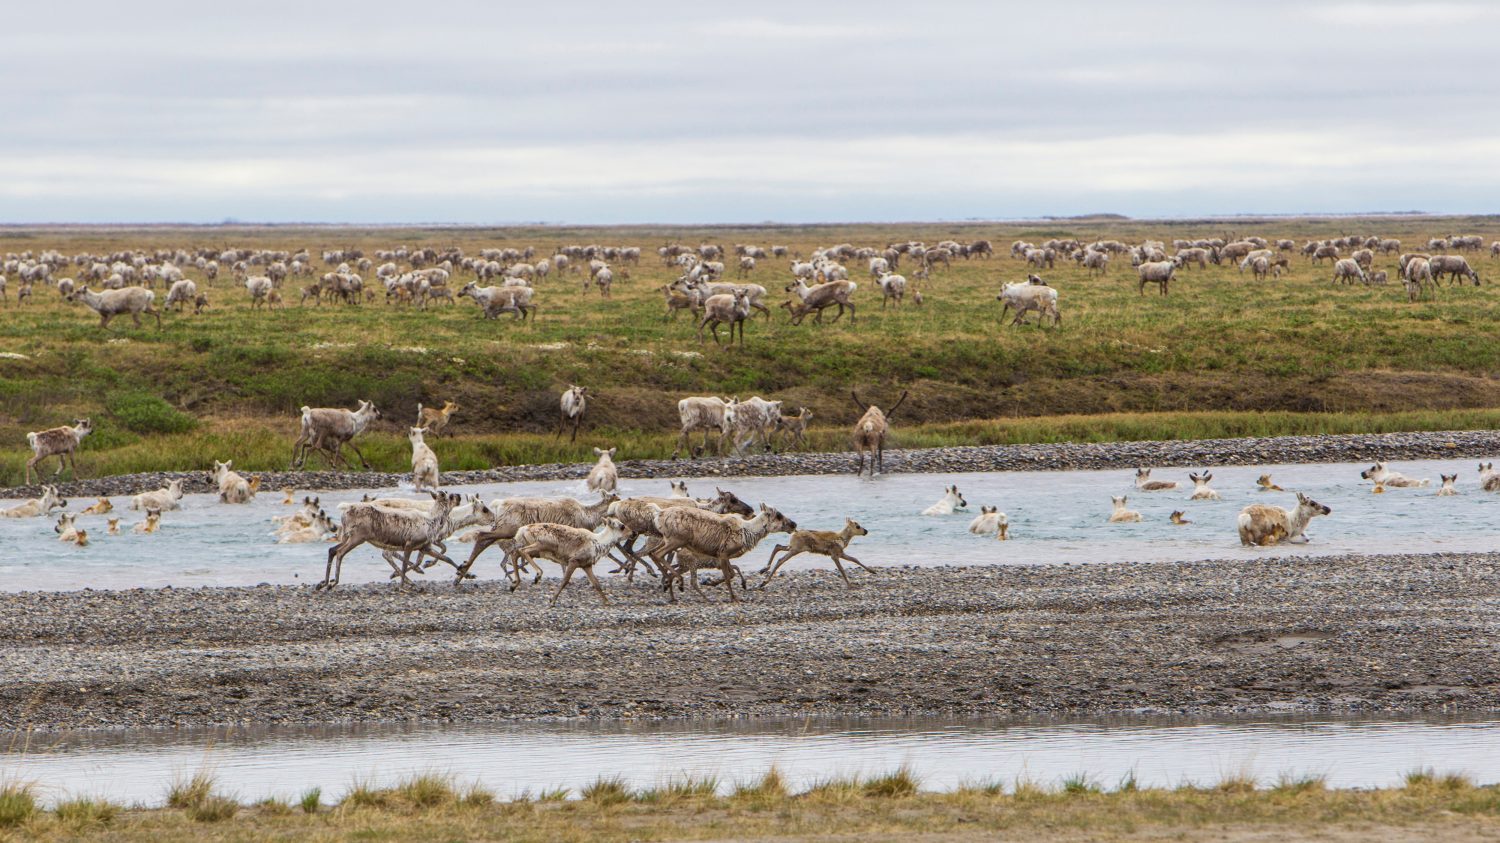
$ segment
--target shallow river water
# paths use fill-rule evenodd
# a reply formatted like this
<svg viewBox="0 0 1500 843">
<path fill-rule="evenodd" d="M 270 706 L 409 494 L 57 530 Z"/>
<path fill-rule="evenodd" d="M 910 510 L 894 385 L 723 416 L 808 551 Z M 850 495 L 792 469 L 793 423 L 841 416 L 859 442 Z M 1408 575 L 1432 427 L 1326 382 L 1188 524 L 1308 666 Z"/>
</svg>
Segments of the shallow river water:
<svg viewBox="0 0 1500 843">
<path fill-rule="evenodd" d="M 1080 723 L 923 719 L 341 727 L 0 735 L 0 776 L 37 782 L 49 799 L 78 794 L 157 805 L 173 779 L 208 766 L 238 799 L 294 795 L 316 785 L 332 800 L 356 780 L 380 786 L 414 773 L 438 772 L 481 783 L 503 795 L 582 786 L 599 774 L 622 774 L 633 786 L 650 786 L 685 774 L 718 776 L 726 786 L 776 766 L 798 787 L 832 775 L 873 774 L 910 764 L 929 789 L 983 780 L 1056 782 L 1081 773 L 1108 787 L 1131 773 L 1144 785 L 1203 783 L 1246 772 L 1270 783 L 1279 775 L 1320 775 L 1339 788 L 1390 785 L 1414 767 L 1467 772 L 1483 783 L 1500 781 L 1500 718 L 1266 718 L 1236 721 L 1124 719 Z M 1184 481 L 1176 492 L 1135 493 L 1131 471 L 1026 472 L 888 476 L 867 481 L 848 476 L 736 478 L 721 483 L 748 501 L 772 503 L 805 527 L 837 529 L 849 515 L 871 530 L 851 550 L 868 564 L 1021 564 L 1257 558 L 1287 554 L 1493 551 L 1500 497 L 1477 490 L 1474 462 L 1403 462 L 1397 470 L 1434 480 L 1433 487 L 1375 494 L 1359 476 L 1363 463 L 1215 469 L 1220 502 L 1190 502 L 1186 470 L 1157 470 L 1158 478 Z M 276 545 L 269 517 L 291 511 L 275 491 L 246 506 L 223 506 L 207 495 L 189 496 L 155 536 L 128 534 L 141 514 L 121 511 L 125 535 L 105 536 L 102 516 L 83 519 L 95 542 L 83 550 L 56 542 L 51 519 L 0 519 L 0 589 L 12 590 L 308 583 L 321 578 L 327 545 Z M 1269 550 L 1240 548 L 1234 531 L 1235 514 L 1249 502 L 1295 505 L 1293 494 L 1257 492 L 1254 478 L 1267 471 L 1285 488 L 1302 490 L 1334 510 L 1312 523 L 1312 543 Z M 474 486 L 487 499 L 515 495 L 587 495 L 578 480 Z M 1010 517 L 1013 540 L 1003 543 L 971 536 L 965 527 L 982 504 L 999 505 Z M 345 582 L 385 580 L 387 568 L 374 551 L 361 549 L 345 564 Z M 939 518 L 920 516 L 950 482 L 958 484 L 972 512 Z M 1127 494 L 1146 522 L 1111 526 L 1105 521 L 1113 494 Z M 667 494 L 666 480 L 625 480 L 622 494 Z M 1436 497 L 1438 473 L 1460 473 L 1460 496 Z M 325 507 L 360 498 L 361 491 L 321 493 Z M 712 495 L 712 481 L 689 480 L 694 494 Z M 1184 509 L 1193 524 L 1173 527 L 1167 515 Z M 769 551 L 769 542 L 752 555 L 757 568 Z M 494 564 L 480 565 L 480 576 L 498 576 Z M 74 512 L 92 501 L 74 500 Z"/>
<path fill-rule="evenodd" d="M 725 789 L 775 767 L 797 788 L 831 776 L 879 774 L 909 764 L 927 789 L 950 789 L 969 782 L 1030 780 L 1049 786 L 1080 773 L 1109 788 L 1131 774 L 1144 786 L 1214 783 L 1228 776 L 1250 775 L 1269 785 L 1280 776 L 1323 775 L 1332 788 L 1392 786 L 1414 768 L 1466 773 L 1482 783 L 1500 782 L 1500 721 L 1493 719 L 1342 719 L 1326 717 L 1246 720 L 1126 719 L 1077 723 L 930 719 L 836 719 L 588 724 L 237 729 L 225 731 L 130 731 L 1 736 L 0 776 L 35 782 L 49 801 L 75 795 L 102 796 L 127 803 L 160 804 L 170 783 L 207 767 L 224 790 L 242 800 L 295 796 L 316 785 L 333 801 L 354 782 L 383 787 L 415 773 L 451 774 L 459 783 L 478 782 L 505 797 L 563 787 L 576 791 L 599 775 L 621 775 L 634 787 L 650 787 L 685 775 L 716 776 Z"/>
<path fill-rule="evenodd" d="M 944 475 L 895 474 L 868 480 L 846 475 L 727 479 L 719 483 L 750 503 L 768 502 L 808 529 L 839 529 L 846 515 L 860 521 L 871 533 L 855 540 L 850 552 L 868 564 L 1012 564 L 1175 561 L 1296 554 L 1460 552 L 1495 550 L 1500 495 L 1479 491 L 1474 461 L 1413 461 L 1392 466 L 1411 477 L 1433 479 L 1430 489 L 1392 489 L 1378 496 L 1358 474 L 1368 464 L 1323 464 L 1214 469 L 1214 484 L 1223 501 L 1191 501 L 1187 469 L 1157 469 L 1154 478 L 1180 480 L 1178 491 L 1135 492 L 1132 471 L 1003 472 Z M 56 542 L 52 519 L 0 519 L 0 589 L 12 591 L 316 582 L 322 575 L 327 545 L 275 545 L 269 517 L 290 512 L 279 492 L 263 492 L 250 506 L 221 505 L 210 495 L 188 495 L 180 511 L 165 513 L 159 534 L 131 535 L 129 530 L 142 514 L 124 511 L 128 498 L 114 498 L 124 533 L 105 536 L 103 516 L 80 518 L 94 543 L 82 549 Z M 1295 507 L 1294 494 L 1256 491 L 1255 478 L 1268 471 L 1283 488 L 1303 491 L 1334 510 L 1311 524 L 1310 543 L 1266 550 L 1240 548 L 1234 526 L 1238 510 L 1253 502 Z M 592 500 L 579 480 L 452 487 L 490 499 L 518 495 L 571 495 Z M 981 505 L 997 505 L 1010 517 L 1012 540 L 1003 543 L 971 536 L 965 529 Z M 389 570 L 376 551 L 364 547 L 352 553 L 344 568 L 344 582 L 385 580 Z M 918 515 L 955 482 L 969 503 L 969 512 L 938 518 Z M 1145 523 L 1107 525 L 1111 495 L 1123 494 Z M 668 494 L 667 480 L 623 480 L 621 494 Z M 1439 473 L 1459 473 L 1459 496 L 1436 497 Z M 360 498 L 362 490 L 320 493 L 325 508 Z M 693 495 L 712 496 L 713 480 L 688 480 Z M 1182 509 L 1193 523 L 1174 527 L 1167 518 L 1173 509 Z M 773 545 L 769 540 L 748 557 L 759 568 Z M 826 563 L 804 555 L 788 565 L 790 569 Z M 495 563 L 475 568 L 482 577 L 499 576 Z M 74 499 L 68 509 L 78 511 L 93 501 Z M 468 546 L 451 543 L 450 550 L 467 555 Z"/>
</svg>

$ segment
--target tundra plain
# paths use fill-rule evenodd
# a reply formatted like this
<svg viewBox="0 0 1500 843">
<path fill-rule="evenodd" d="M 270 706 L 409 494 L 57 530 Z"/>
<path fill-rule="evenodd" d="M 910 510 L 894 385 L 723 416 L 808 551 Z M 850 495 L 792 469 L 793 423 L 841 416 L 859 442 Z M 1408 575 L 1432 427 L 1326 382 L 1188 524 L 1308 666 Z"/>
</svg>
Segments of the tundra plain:
<svg viewBox="0 0 1500 843">
<path fill-rule="evenodd" d="M 430 440 L 445 471 L 524 463 L 590 461 L 592 446 L 617 445 L 622 458 L 666 457 L 676 436 L 676 398 L 686 395 L 760 395 L 814 410 L 810 448 L 843 451 L 857 414 L 848 390 L 879 403 L 911 389 L 894 447 L 1478 428 L 1500 421 L 1500 384 L 1493 378 L 1500 342 L 1488 327 L 1500 312 L 1489 245 L 1500 233 L 1497 218 L 1394 217 L 1154 222 L 1108 218 L 1043 222 L 716 228 L 409 228 L 273 227 L 13 228 L 0 230 L 0 253 L 107 253 L 127 249 L 199 248 L 308 249 L 316 260 L 323 249 L 449 248 L 534 247 L 539 258 L 566 244 L 636 245 L 644 251 L 639 266 L 619 266 L 610 299 L 583 288 L 584 274 L 538 280 L 536 321 L 485 320 L 468 300 L 421 309 L 384 303 L 297 305 L 299 278 L 285 281 L 283 308 L 251 309 L 249 293 L 226 269 L 214 283 L 184 266 L 211 301 L 205 313 L 165 313 L 163 329 L 122 319 L 102 331 L 94 314 L 38 284 L 28 305 L 15 305 L 16 278 L 0 319 L 0 424 L 0 483 L 13 486 L 22 478 L 25 433 L 89 415 L 97 426 L 78 458 L 83 476 L 166 470 L 206 470 L 217 457 L 250 472 L 286 467 L 301 405 L 349 406 L 368 398 L 385 412 L 361 446 L 378 470 L 407 469 L 406 431 L 417 405 L 460 404 L 446 436 Z M 1029 268 L 1007 254 L 1012 241 L 1058 238 L 1172 241 L 1179 238 L 1258 236 L 1304 241 L 1356 234 L 1401 238 L 1404 251 L 1421 251 L 1430 237 L 1479 234 L 1486 248 L 1467 254 L 1484 284 L 1442 287 L 1435 298 L 1409 303 L 1395 275 L 1396 255 L 1377 255 L 1373 268 L 1391 272 L 1386 286 L 1336 285 L 1331 264 L 1291 253 L 1289 274 L 1261 282 L 1232 265 L 1179 269 L 1169 296 L 1139 294 L 1128 256 L 1115 256 L 1102 278 L 1062 258 L 1040 275 L 1060 291 L 1061 327 L 1011 326 L 999 319 L 999 285 L 1024 280 Z M 753 318 L 742 350 L 699 341 L 688 314 L 666 321 L 660 287 L 680 274 L 655 256 L 658 245 L 718 243 L 730 253 L 725 279 L 735 281 L 734 244 L 786 245 L 797 255 L 840 243 L 881 248 L 895 241 L 992 240 L 995 257 L 956 261 L 913 284 L 926 301 L 882 309 L 879 292 L 862 263 L 850 261 L 859 318 L 792 326 L 777 304 L 790 277 L 786 260 L 763 259 L 747 280 L 767 287 L 774 316 Z M 570 383 L 588 384 L 595 395 L 578 442 L 554 442 L 557 396 Z M 454 289 L 473 276 L 455 270 Z"/>
</svg>

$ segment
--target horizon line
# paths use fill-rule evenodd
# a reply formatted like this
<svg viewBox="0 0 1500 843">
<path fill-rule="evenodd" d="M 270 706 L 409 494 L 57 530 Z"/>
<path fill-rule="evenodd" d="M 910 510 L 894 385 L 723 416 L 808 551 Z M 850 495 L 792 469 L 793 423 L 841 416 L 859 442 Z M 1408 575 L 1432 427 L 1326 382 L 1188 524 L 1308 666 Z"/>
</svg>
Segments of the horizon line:
<svg viewBox="0 0 1500 843">
<path fill-rule="evenodd" d="M 1114 222 L 1125 223 L 1239 222 L 1267 219 L 1286 220 L 1309 219 L 1489 218 L 1500 217 L 1500 211 L 1489 213 L 1449 213 L 1408 210 L 1400 211 L 1232 213 L 1137 217 L 1111 212 L 1023 217 L 892 220 L 833 220 L 813 222 L 798 222 L 767 220 L 752 222 L 701 222 L 655 221 L 600 223 L 548 220 L 483 222 L 465 221 L 353 222 L 341 221 L 269 221 L 226 219 L 214 222 L 158 221 L 71 222 L 67 221 L 28 222 L 0 222 L 0 230 L 82 228 L 88 229 L 171 228 L 231 229 L 238 228 L 439 228 L 462 229 L 506 228 L 765 228 L 894 225 L 994 225 Z"/>
</svg>

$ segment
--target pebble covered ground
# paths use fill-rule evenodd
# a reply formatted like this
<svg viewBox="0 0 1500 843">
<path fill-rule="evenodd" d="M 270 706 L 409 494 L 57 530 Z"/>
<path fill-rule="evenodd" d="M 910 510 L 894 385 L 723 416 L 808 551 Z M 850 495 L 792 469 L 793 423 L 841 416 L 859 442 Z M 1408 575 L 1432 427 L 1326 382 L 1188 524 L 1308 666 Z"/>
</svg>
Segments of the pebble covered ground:
<svg viewBox="0 0 1500 843">
<path fill-rule="evenodd" d="M 674 606 L 649 584 L 604 577 L 613 606 L 604 607 L 586 583 L 575 582 L 550 609 L 555 579 L 508 593 L 492 561 L 479 582 L 456 593 L 450 579 L 437 577 L 406 591 L 391 585 L 344 587 L 327 594 L 296 586 L 0 594 L 0 729 L 39 729 L 414 720 L 466 722 L 550 718 L 632 718 L 945 713 L 963 715 L 1496 709 L 1500 699 L 1500 556 L 1431 554 L 1124 565 L 885 568 L 876 577 L 857 572 L 853 590 L 827 570 L 785 575 L 738 605 L 688 596 Z"/>
<path fill-rule="evenodd" d="M 970 446 L 886 451 L 884 466 L 887 473 L 932 473 L 1126 468 L 1141 466 L 1208 467 L 1234 465 L 1343 462 L 1369 460 L 1472 458 L 1500 455 L 1500 431 L 1445 431 L 1404 433 L 1301 436 L 1205 440 Z M 774 476 L 852 473 L 857 462 L 854 453 L 790 453 L 678 460 L 617 460 L 619 475 L 632 478 Z M 155 472 L 58 483 L 62 496 L 120 496 L 161 488 L 171 479 L 183 478 L 189 494 L 213 491 L 207 472 Z M 325 471 L 317 472 L 245 472 L 260 474 L 264 490 L 293 486 L 300 490 L 319 490 L 392 487 L 409 478 L 410 474 Z M 593 463 L 503 466 L 487 470 L 444 472 L 443 485 L 585 478 Z M 0 489 L 0 499 L 39 496 L 39 485 Z"/>
</svg>

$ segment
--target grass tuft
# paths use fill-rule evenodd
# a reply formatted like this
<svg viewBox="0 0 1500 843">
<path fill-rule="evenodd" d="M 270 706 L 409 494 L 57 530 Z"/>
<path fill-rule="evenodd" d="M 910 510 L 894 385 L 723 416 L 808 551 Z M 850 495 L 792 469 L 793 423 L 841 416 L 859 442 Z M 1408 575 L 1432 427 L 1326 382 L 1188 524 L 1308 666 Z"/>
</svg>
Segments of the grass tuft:
<svg viewBox="0 0 1500 843">
<path fill-rule="evenodd" d="M 430 773 L 413 776 L 400 782 L 390 791 L 393 797 L 415 808 L 431 808 L 455 803 L 458 798 L 450 776 Z"/>
<path fill-rule="evenodd" d="M 1062 779 L 1061 787 L 1062 792 L 1070 795 L 1089 794 L 1096 794 L 1102 792 L 1099 786 L 1086 772 L 1080 772 Z"/>
<path fill-rule="evenodd" d="M 1237 773 L 1224 774 L 1214 788 L 1222 793 L 1251 793 L 1257 790 L 1258 783 L 1254 775 L 1245 770 Z"/>
<path fill-rule="evenodd" d="M 585 799 L 597 805 L 607 806 L 631 800 L 631 792 L 623 776 L 614 776 L 610 777 L 600 776 L 581 790 L 580 795 Z"/>
<path fill-rule="evenodd" d="M 240 806 L 235 800 L 219 795 L 211 795 L 185 809 L 186 816 L 193 821 L 203 823 L 216 823 L 226 821 L 233 818 L 238 811 Z"/>
<path fill-rule="evenodd" d="M 169 808 L 186 809 L 202 803 L 213 795 L 215 781 L 213 776 L 205 770 L 200 770 L 187 779 L 178 778 L 169 788 L 166 801 Z"/>
<path fill-rule="evenodd" d="M 120 812 L 119 806 L 109 801 L 86 798 L 75 798 L 57 804 L 54 809 L 54 813 L 60 821 L 75 828 L 82 828 L 95 825 L 104 825 L 113 822 Z"/>
<path fill-rule="evenodd" d="M 1435 772 L 1430 768 L 1416 768 L 1407 772 L 1404 776 L 1404 785 L 1408 788 L 1419 788 L 1431 785 L 1435 779 Z"/>
<path fill-rule="evenodd" d="M 1017 776 L 1013 784 L 1012 791 L 1013 798 L 1024 801 L 1045 798 L 1048 794 L 1048 789 L 1027 775 L 1023 774 Z"/>
<path fill-rule="evenodd" d="M 571 789 L 564 787 L 558 787 L 540 791 L 536 797 L 536 801 L 541 803 L 556 802 L 562 802 L 567 800 L 571 793 Z"/>
<path fill-rule="evenodd" d="M 288 816 L 294 813 L 292 805 L 285 800 L 277 797 L 268 797 L 258 802 L 255 806 L 260 813 L 267 816 Z"/>
<path fill-rule="evenodd" d="M 183 810 L 187 817 L 195 822 L 214 823 L 232 818 L 241 807 L 234 799 L 214 793 L 215 779 L 209 772 L 201 769 L 187 779 L 177 779 L 167 793 L 167 807 Z"/>
<path fill-rule="evenodd" d="M 883 798 L 897 798 L 910 796 L 917 793 L 919 786 L 917 776 L 906 764 L 893 771 L 864 780 L 862 791 L 866 797 Z"/>
<path fill-rule="evenodd" d="M 669 791 L 665 785 L 643 788 L 634 792 L 633 799 L 641 803 L 666 807 L 674 804 L 678 801 Z"/>
<path fill-rule="evenodd" d="M 1441 775 L 1435 783 L 1440 789 L 1450 791 L 1461 791 L 1473 789 L 1475 785 L 1472 779 L 1467 774 L 1453 772 Z"/>
<path fill-rule="evenodd" d="M 1439 774 L 1431 767 L 1413 769 L 1407 773 L 1404 778 L 1405 787 L 1413 789 L 1420 789 L 1429 788 L 1450 791 L 1459 791 L 1472 789 L 1474 785 L 1472 779 L 1465 774 L 1454 772 Z"/>
<path fill-rule="evenodd" d="M 494 804 L 496 800 L 493 792 L 476 783 L 466 786 L 458 798 L 458 805 L 469 808 L 478 808 L 487 807 Z"/>
<path fill-rule="evenodd" d="M 787 798 L 789 792 L 784 778 L 777 767 L 773 766 L 758 779 L 751 782 L 738 783 L 732 793 L 732 798 L 741 801 L 761 802 L 778 801 Z"/>
<path fill-rule="evenodd" d="M 0 828 L 19 826 L 37 813 L 38 809 L 33 786 L 29 784 L 13 783 L 0 784 Z"/>
<path fill-rule="evenodd" d="M 1275 792 L 1289 794 L 1322 793 L 1327 790 L 1326 776 L 1310 774 L 1299 776 L 1284 773 L 1278 776 L 1277 782 L 1273 789 Z"/>
<path fill-rule="evenodd" d="M 716 796 L 719 788 L 719 778 L 712 776 L 700 776 L 684 775 L 659 786 L 645 789 L 637 792 L 634 798 L 640 802 L 654 804 L 673 803 L 682 799 L 705 798 Z"/>
<path fill-rule="evenodd" d="M 702 798 L 715 796 L 719 792 L 720 782 L 717 776 L 707 775 L 699 776 L 685 775 L 668 783 L 667 791 L 671 794 L 680 798 Z"/>
<path fill-rule="evenodd" d="M 375 787 L 367 782 L 357 780 L 350 788 L 339 803 L 341 807 L 356 808 L 384 808 L 390 804 L 390 796 L 388 791 Z"/>
<path fill-rule="evenodd" d="M 320 809 L 322 792 L 320 787 L 313 787 L 303 793 L 299 800 L 299 806 L 304 813 L 309 814 L 316 814 Z"/>
<path fill-rule="evenodd" d="M 841 803 L 855 801 L 863 795 L 863 785 L 858 776 L 833 776 L 815 781 L 802 796 L 821 800 Z"/>
<path fill-rule="evenodd" d="M 955 792 L 960 794 L 990 797 L 995 797 L 1003 795 L 1005 791 L 1003 782 L 998 777 L 968 781 L 960 785 Z"/>
</svg>

